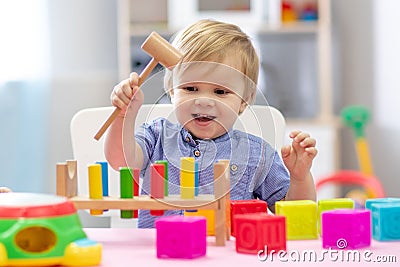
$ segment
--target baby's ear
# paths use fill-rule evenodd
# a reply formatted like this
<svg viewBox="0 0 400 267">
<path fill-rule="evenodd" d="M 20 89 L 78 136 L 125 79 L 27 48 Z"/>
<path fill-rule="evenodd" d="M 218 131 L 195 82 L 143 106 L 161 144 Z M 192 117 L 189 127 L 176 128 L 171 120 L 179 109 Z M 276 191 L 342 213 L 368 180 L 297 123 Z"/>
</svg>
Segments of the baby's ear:
<svg viewBox="0 0 400 267">
<path fill-rule="evenodd" d="M 174 90 L 173 89 L 169 89 L 167 92 L 168 96 L 169 95 L 171 103 L 173 104 L 174 102 Z"/>
<path fill-rule="evenodd" d="M 239 114 L 243 113 L 247 106 L 252 104 L 252 103 L 254 99 L 254 93 L 250 93 L 246 98 L 242 99 L 241 106 L 239 110 Z"/>
<path fill-rule="evenodd" d="M 239 110 L 239 114 L 242 114 L 246 108 L 247 106 L 247 102 L 244 100 L 242 100 L 241 105 Z"/>
<path fill-rule="evenodd" d="M 164 90 L 166 94 L 170 97 L 171 103 L 173 100 L 173 93 L 174 95 L 173 89 L 172 74 L 169 70 L 165 70 L 167 71 L 164 77 Z"/>
</svg>

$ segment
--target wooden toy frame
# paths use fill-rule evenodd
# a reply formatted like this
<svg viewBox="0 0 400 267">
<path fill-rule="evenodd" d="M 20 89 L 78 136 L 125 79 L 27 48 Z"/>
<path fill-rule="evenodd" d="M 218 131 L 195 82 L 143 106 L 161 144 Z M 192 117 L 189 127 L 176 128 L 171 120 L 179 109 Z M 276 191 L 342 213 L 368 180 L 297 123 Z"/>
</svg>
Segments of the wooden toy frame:
<svg viewBox="0 0 400 267">
<path fill-rule="evenodd" d="M 67 186 L 77 184 L 77 166 L 76 161 L 71 160 L 66 163 L 57 163 L 57 180 L 56 184 L 57 190 L 57 195 L 66 197 L 75 204 L 76 209 L 85 209 L 102 210 L 109 209 L 132 210 L 191 210 L 195 209 L 208 210 L 215 210 L 215 237 L 217 246 L 225 246 L 225 240 L 230 240 L 229 203 L 229 190 L 224 190 L 229 187 L 229 172 L 228 165 L 224 162 L 216 163 L 214 169 L 215 170 L 214 189 L 215 195 L 200 195 L 192 199 L 181 199 L 179 195 L 173 195 L 160 199 L 154 199 L 147 195 L 135 196 L 131 199 L 123 199 L 118 197 L 108 196 L 101 199 L 91 199 L 87 196 L 78 196 L 77 191 L 75 186 Z"/>
</svg>

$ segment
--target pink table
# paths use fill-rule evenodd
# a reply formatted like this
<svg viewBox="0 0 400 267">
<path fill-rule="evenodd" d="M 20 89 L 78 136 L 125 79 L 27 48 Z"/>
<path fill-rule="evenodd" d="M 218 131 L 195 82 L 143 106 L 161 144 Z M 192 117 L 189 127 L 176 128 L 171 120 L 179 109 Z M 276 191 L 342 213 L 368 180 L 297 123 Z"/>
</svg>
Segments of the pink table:
<svg viewBox="0 0 400 267">
<path fill-rule="evenodd" d="M 227 266 L 231 267 L 238 266 L 245 267 L 252 266 L 311 266 L 315 265 L 332 266 L 400 266 L 400 242 L 382 242 L 372 241 L 371 247 L 358 250 L 326 250 L 322 248 L 322 240 L 287 241 L 287 254 L 282 254 L 280 259 L 276 253 L 273 258 L 268 258 L 263 261 L 256 255 L 240 254 L 236 252 L 234 238 L 227 242 L 225 247 L 215 247 L 215 237 L 208 237 L 207 256 L 191 260 L 177 259 L 158 259 L 156 256 L 155 241 L 156 229 L 114 228 L 86 228 L 85 231 L 89 238 L 102 243 L 103 247 L 103 257 L 101 266 L 138 266 L 143 267 L 147 266 L 178 267 L 192 267 L 199 266 L 204 267 L 219 266 Z"/>
</svg>

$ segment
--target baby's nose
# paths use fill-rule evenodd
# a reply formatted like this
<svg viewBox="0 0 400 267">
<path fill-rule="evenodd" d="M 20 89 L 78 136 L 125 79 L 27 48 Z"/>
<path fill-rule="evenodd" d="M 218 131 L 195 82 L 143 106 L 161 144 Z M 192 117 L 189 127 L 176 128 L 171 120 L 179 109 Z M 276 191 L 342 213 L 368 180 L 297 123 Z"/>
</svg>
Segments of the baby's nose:
<svg viewBox="0 0 400 267">
<path fill-rule="evenodd" d="M 213 106 L 215 105 L 215 101 L 213 99 L 206 97 L 200 97 L 195 99 L 195 105 L 206 106 Z"/>
</svg>

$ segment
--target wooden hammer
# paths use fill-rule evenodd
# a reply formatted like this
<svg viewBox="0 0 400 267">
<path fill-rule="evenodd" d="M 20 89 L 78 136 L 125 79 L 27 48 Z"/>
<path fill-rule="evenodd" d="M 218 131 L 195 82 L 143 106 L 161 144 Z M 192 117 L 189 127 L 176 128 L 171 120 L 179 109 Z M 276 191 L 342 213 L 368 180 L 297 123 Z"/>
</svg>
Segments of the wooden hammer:
<svg viewBox="0 0 400 267">
<path fill-rule="evenodd" d="M 144 69 L 139 76 L 139 80 L 138 85 L 140 86 L 147 77 L 152 71 L 159 62 L 162 65 L 167 68 L 174 66 L 177 64 L 181 57 L 180 51 L 178 51 L 168 42 L 157 33 L 153 31 L 147 38 L 142 45 L 141 48 L 153 58 L 151 60 Z M 105 122 L 103 124 L 94 137 L 94 139 L 98 140 L 102 137 L 105 132 L 121 111 L 117 106 L 115 109 Z"/>
</svg>

